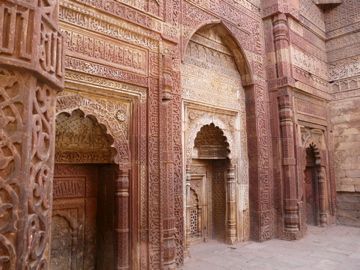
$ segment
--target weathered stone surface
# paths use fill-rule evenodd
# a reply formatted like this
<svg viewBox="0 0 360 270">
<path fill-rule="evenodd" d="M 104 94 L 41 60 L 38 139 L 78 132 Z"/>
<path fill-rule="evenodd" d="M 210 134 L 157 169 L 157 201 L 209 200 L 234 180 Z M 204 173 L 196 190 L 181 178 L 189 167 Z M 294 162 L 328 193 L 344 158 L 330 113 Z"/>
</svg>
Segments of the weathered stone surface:
<svg viewBox="0 0 360 270">
<path fill-rule="evenodd" d="M 360 196 L 359 191 L 358 189 L 356 194 L 353 189 L 348 192 L 338 192 L 337 195 L 337 207 L 338 205 L 337 214 L 337 219 L 338 223 L 346 225 L 360 227 Z"/>
<path fill-rule="evenodd" d="M 0 0 L 0 215 L 0 269 L 49 268 L 51 209 L 65 188 L 74 187 L 67 198 L 83 196 L 84 190 L 76 179 L 69 182 L 56 181 L 52 192 L 54 162 L 71 165 L 116 163 L 113 180 L 115 197 L 113 232 L 106 232 L 106 237 L 113 233 L 114 266 L 118 269 L 173 269 L 183 263 L 188 225 L 184 207 L 196 198 L 191 196 L 192 162 L 228 160 L 218 179 L 225 184 L 221 199 L 226 221 L 220 234 L 229 243 L 251 239 L 263 241 L 273 238 L 297 239 L 305 235 L 308 212 L 312 209 L 315 223 L 324 226 L 335 222 L 336 206 L 336 192 L 347 192 L 346 198 L 357 197 L 360 191 L 360 173 L 359 93 L 360 81 L 359 54 L 360 5 L 358 1 L 304 0 L 204 0 L 98 0 L 25 1 Z M 65 236 L 74 229 L 62 219 L 56 218 L 53 230 L 58 239 L 64 237 L 63 242 L 55 240 L 54 245 L 63 249 L 71 244 Z M 306 153 L 311 149 L 314 162 L 307 171 Z M 310 183 L 314 185 L 314 197 L 306 196 Z M 55 98 L 57 90 L 62 88 L 65 79 L 65 91 Z M 61 258 L 65 268 L 73 262 Z M 72 252 L 64 251 L 64 258 L 71 258 Z M 347 207 L 338 209 L 346 217 Z M 58 127 L 55 131 L 56 115 Z"/>
<path fill-rule="evenodd" d="M 338 222 L 350 225 L 359 225 L 359 216 L 356 208 L 360 190 L 360 165 L 359 161 L 360 153 L 360 120 L 359 111 L 360 101 L 359 97 L 360 91 L 360 86 L 359 82 L 360 74 L 359 58 L 360 52 L 358 48 L 359 40 L 359 34 L 353 29 L 359 29 L 360 20 L 358 14 L 360 7 L 359 3 L 352 1 L 343 1 L 342 4 L 326 12 L 325 19 L 328 31 L 327 49 L 329 62 L 329 74 L 332 81 L 332 87 L 334 95 L 334 99 L 330 106 L 330 118 L 333 126 L 334 146 L 334 172 L 336 180 L 336 187 L 338 192 Z M 354 208 L 350 207 L 352 202 Z"/>
</svg>

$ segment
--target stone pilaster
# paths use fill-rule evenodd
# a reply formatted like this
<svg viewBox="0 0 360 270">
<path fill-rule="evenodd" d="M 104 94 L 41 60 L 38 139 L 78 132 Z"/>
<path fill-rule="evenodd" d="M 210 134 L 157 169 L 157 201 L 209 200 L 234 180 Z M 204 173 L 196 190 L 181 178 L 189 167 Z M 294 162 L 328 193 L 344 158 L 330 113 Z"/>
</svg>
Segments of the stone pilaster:
<svg viewBox="0 0 360 270">
<path fill-rule="evenodd" d="M 163 224 L 162 228 L 163 250 L 163 269 L 176 269 L 175 256 L 176 256 L 175 237 L 175 228 L 174 185 L 173 181 L 174 177 L 173 138 L 172 119 L 173 94 L 172 65 L 172 59 L 167 56 L 163 56 L 163 64 L 162 89 L 160 97 L 161 98 L 160 113 L 160 137 L 161 146 L 160 144 L 161 158 L 161 177 L 162 207 L 163 213 L 162 218 Z"/>
<path fill-rule="evenodd" d="M 226 201 L 227 205 L 226 209 L 227 211 L 226 232 L 226 242 L 230 244 L 234 244 L 236 241 L 236 193 L 235 195 L 236 185 L 235 166 L 231 165 L 229 169 L 227 170 L 226 179 Z"/>
<path fill-rule="evenodd" d="M 130 246 L 130 242 L 129 235 L 130 237 L 129 218 L 129 180 L 130 176 L 129 173 L 129 169 L 122 168 L 117 171 L 115 182 L 116 183 L 115 190 L 115 203 L 117 211 L 116 216 L 115 226 L 116 238 L 116 251 L 115 262 L 117 270 L 126 270 L 130 268 L 129 255 Z"/>
<path fill-rule="evenodd" d="M 273 21 L 273 30 L 275 50 L 278 87 L 278 99 L 279 115 L 280 131 L 282 170 L 282 179 L 284 191 L 283 199 L 284 215 L 284 228 L 283 237 L 289 239 L 295 239 L 299 237 L 300 227 L 300 219 L 297 186 L 296 145 L 293 94 L 293 90 L 291 84 L 293 80 L 292 76 L 290 54 L 289 30 L 287 18 L 285 14 L 281 13 L 274 16 Z"/>
</svg>

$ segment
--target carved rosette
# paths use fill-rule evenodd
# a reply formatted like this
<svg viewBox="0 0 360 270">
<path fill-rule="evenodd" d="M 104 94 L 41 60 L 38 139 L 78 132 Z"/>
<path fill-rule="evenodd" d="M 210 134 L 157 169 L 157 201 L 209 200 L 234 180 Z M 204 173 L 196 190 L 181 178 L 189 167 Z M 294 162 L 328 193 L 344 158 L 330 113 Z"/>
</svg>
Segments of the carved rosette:
<svg viewBox="0 0 360 270">
<path fill-rule="evenodd" d="M 55 100 L 57 91 L 61 90 L 63 86 L 62 37 L 57 28 L 57 17 L 58 7 L 56 1 L 43 0 L 22 2 L 18 1 L 0 1 L 0 23 L 2 27 L 0 31 L 0 138 L 0 213 L 2 217 L 0 223 L 0 264 L 2 269 L 48 269 L 49 263 L 50 222 L 52 203 L 52 186 L 54 149 Z"/>
</svg>

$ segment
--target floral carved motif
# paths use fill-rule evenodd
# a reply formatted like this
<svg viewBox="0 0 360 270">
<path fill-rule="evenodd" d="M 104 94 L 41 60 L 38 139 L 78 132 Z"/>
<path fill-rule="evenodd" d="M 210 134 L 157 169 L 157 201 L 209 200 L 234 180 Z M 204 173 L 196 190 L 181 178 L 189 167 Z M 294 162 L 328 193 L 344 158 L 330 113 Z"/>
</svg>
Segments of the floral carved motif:
<svg viewBox="0 0 360 270">
<path fill-rule="evenodd" d="M 19 219 L 19 209 L 20 205 L 18 192 L 21 163 L 21 137 L 17 130 L 24 130 L 23 116 L 21 111 L 22 103 L 21 94 L 18 89 L 20 83 L 15 73 L 0 69 L 0 95 L 1 99 L 0 108 L 0 171 L 0 211 L 2 218 L 0 225 L 0 263 L 8 269 L 15 269 L 16 257 L 16 237 L 13 236 L 19 231 L 16 225 Z"/>
</svg>

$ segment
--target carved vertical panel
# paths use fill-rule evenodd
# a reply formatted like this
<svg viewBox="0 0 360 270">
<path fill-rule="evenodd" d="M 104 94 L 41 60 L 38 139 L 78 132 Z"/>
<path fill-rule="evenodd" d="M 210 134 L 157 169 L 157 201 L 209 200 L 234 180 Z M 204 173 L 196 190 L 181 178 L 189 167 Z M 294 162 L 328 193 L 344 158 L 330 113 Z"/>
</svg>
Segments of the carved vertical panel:
<svg viewBox="0 0 360 270">
<path fill-rule="evenodd" d="M 173 108 L 172 110 L 173 102 L 173 86 L 172 73 L 173 69 L 172 64 L 172 60 L 170 56 L 163 56 L 162 62 L 163 72 L 162 76 L 161 93 L 159 103 L 161 103 L 160 108 L 160 143 L 160 157 L 161 161 L 160 168 L 161 190 L 162 214 L 162 225 L 163 265 L 164 269 L 175 269 L 175 227 L 174 204 L 173 155 L 173 129 L 172 122 Z"/>
<path fill-rule="evenodd" d="M 45 84 L 39 83 L 28 74 L 21 74 L 15 71 L 8 71 L 2 70 L 1 75 L 2 79 L 1 95 L 2 99 L 1 106 L 1 165 L 1 194 L 2 210 L 5 214 L 0 229 L 4 264 L 9 269 L 27 265 L 34 268 L 39 267 L 47 268 L 48 264 L 50 217 L 52 199 L 51 195 L 54 148 L 54 137 L 55 91 Z"/>
<path fill-rule="evenodd" d="M 28 207 L 28 216 L 25 225 L 25 234 L 24 238 L 27 249 L 22 259 L 22 265 L 35 269 L 43 269 L 48 267 L 48 258 L 50 235 L 50 226 L 52 199 L 52 186 L 55 142 L 54 138 L 55 128 L 55 91 L 45 84 L 38 83 L 34 92 L 31 96 L 32 101 L 31 130 L 32 137 L 31 140 L 31 155 L 29 180 Z"/>
<path fill-rule="evenodd" d="M 228 188 L 225 182 L 225 174 L 224 169 L 221 163 L 217 164 L 215 163 L 212 168 L 213 170 L 212 174 L 213 174 L 211 181 L 212 181 L 212 194 L 210 194 L 212 197 L 212 213 L 213 233 L 213 238 L 217 238 L 217 240 L 222 241 L 226 240 L 227 229 L 228 221 L 225 217 L 229 212 L 228 205 L 226 205 L 227 201 L 227 196 Z M 236 209 L 231 209 L 234 211 Z"/>
<path fill-rule="evenodd" d="M 148 154 L 150 158 L 148 162 L 149 169 L 149 173 L 148 177 L 149 181 L 149 203 L 148 207 L 149 211 L 149 257 L 150 261 L 149 262 L 150 268 L 156 269 L 160 269 L 160 243 L 161 239 L 160 234 L 160 194 L 159 166 L 160 162 L 159 155 L 159 124 L 158 120 L 159 100 L 158 90 L 159 84 L 157 79 L 150 79 L 149 102 L 148 109 L 149 107 L 148 130 Z"/>
<path fill-rule="evenodd" d="M 116 225 L 115 231 L 117 236 L 116 255 L 116 269 L 122 269 L 124 270 L 129 269 L 130 265 L 129 255 L 130 247 L 130 242 L 129 211 L 129 169 L 122 169 L 117 172 L 116 186 L 115 184 L 115 204 L 117 208 L 116 219 Z"/>
<path fill-rule="evenodd" d="M 1 173 L 0 178 L 0 197 L 2 217 L 0 228 L 0 241 L 1 265 L 3 269 L 48 269 L 49 265 L 50 216 L 52 204 L 52 186 L 54 147 L 55 101 L 56 91 L 63 87 L 62 39 L 57 29 L 57 1 L 30 1 L 24 5 L 18 1 L 1 1 L 0 6 L 0 66 L 1 72 L 0 94 L 2 97 L 0 103 L 0 121 L 1 125 L 0 158 Z M 21 67 L 21 72 L 15 71 Z"/>
<path fill-rule="evenodd" d="M 19 230 L 17 225 L 20 221 L 22 197 L 24 196 L 20 186 L 22 164 L 22 152 L 25 146 L 22 140 L 22 133 L 25 132 L 25 125 L 23 108 L 25 101 L 21 89 L 25 87 L 26 82 L 31 83 L 28 78 L 21 78 L 19 73 L 2 69 L 0 69 L 0 95 L 1 99 L 0 106 L 0 170 L 0 197 L 2 218 L 0 225 L 0 251 L 1 257 L 0 262 L 3 268 L 11 270 L 15 269 L 16 264 L 19 253 L 16 246 L 19 236 Z"/>
</svg>

